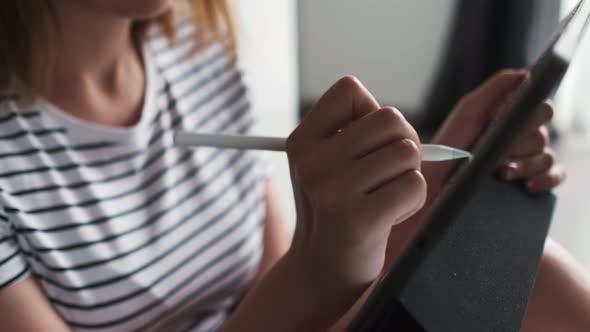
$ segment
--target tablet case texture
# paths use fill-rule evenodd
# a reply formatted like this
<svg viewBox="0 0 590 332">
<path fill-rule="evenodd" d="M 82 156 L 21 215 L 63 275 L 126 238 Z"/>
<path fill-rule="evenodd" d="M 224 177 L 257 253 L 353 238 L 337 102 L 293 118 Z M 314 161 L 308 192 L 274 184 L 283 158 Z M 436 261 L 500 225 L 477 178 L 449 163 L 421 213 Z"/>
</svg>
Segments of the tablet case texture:
<svg viewBox="0 0 590 332">
<path fill-rule="evenodd" d="M 466 205 L 457 222 L 445 232 L 442 240 L 421 266 L 416 274 L 406 286 L 399 297 L 391 300 L 391 310 L 381 323 L 375 326 L 375 331 L 482 332 L 504 332 L 519 331 L 539 265 L 550 224 L 556 200 L 552 194 L 531 194 L 525 191 L 522 184 L 509 184 L 490 176 Z"/>
</svg>

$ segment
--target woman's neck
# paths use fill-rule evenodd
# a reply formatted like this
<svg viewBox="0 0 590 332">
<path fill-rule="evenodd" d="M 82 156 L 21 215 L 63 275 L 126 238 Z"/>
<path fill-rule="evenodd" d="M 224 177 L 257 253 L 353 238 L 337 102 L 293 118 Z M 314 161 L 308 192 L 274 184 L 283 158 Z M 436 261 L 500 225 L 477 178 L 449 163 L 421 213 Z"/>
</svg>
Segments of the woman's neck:
<svg viewBox="0 0 590 332">
<path fill-rule="evenodd" d="M 140 53 L 132 35 L 132 20 L 114 17 L 89 12 L 66 1 L 67 5 L 56 6 L 56 15 L 59 22 L 59 34 L 58 55 L 53 73 L 49 99 L 64 111 L 86 120 L 106 125 L 125 126 L 133 124 L 140 116 L 144 90 L 144 72 Z"/>
</svg>

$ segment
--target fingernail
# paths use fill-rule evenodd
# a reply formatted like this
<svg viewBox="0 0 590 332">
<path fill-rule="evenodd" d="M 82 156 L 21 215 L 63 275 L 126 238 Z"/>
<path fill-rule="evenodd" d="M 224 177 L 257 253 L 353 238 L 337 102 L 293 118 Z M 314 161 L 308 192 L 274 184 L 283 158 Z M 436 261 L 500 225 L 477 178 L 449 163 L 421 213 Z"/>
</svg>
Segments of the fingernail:
<svg viewBox="0 0 590 332">
<path fill-rule="evenodd" d="M 517 71 L 518 79 L 517 82 L 516 80 L 517 84 L 521 84 L 526 81 L 529 77 L 529 71 L 527 70 L 519 70 L 520 71 Z"/>
<path fill-rule="evenodd" d="M 505 163 L 503 171 L 504 179 L 508 181 L 510 181 L 515 180 L 518 176 L 519 165 L 515 162 L 510 162 L 506 164 Z"/>
<path fill-rule="evenodd" d="M 529 71 L 525 69 L 521 69 L 523 70 L 519 70 L 515 71 L 515 74 L 522 77 L 520 77 L 521 80 L 525 78 L 528 75 Z"/>
<path fill-rule="evenodd" d="M 531 179 L 526 182 L 526 186 L 528 190 L 533 191 L 537 191 L 538 185 L 538 181 L 534 180 L 536 179 Z"/>
</svg>

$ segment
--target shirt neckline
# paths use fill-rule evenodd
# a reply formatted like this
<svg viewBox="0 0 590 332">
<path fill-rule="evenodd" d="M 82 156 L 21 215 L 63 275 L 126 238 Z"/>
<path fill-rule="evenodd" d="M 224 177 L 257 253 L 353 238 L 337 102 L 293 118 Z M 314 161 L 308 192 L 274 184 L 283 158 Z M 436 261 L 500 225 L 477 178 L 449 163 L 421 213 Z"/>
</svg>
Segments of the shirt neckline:
<svg viewBox="0 0 590 332">
<path fill-rule="evenodd" d="M 88 139 L 90 134 L 94 138 L 112 141 L 142 141 L 148 139 L 147 130 L 153 117 L 157 110 L 157 93 L 156 89 L 157 70 L 148 49 L 145 43 L 142 49 L 143 64 L 145 75 L 145 88 L 141 110 L 140 118 L 135 124 L 125 127 L 110 126 L 96 123 L 82 119 L 65 112 L 55 105 L 43 98 L 37 102 L 38 108 L 43 111 L 42 114 L 46 114 L 63 126 L 71 133 L 81 135 Z"/>
</svg>

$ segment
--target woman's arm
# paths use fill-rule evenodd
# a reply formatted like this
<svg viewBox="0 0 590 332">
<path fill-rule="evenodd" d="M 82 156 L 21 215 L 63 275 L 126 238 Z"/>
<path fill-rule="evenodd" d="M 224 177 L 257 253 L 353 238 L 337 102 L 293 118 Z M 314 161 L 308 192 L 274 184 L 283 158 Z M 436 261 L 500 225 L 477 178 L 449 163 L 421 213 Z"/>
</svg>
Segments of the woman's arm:
<svg viewBox="0 0 590 332">
<path fill-rule="evenodd" d="M 3 331 L 15 331 L 26 332 L 49 331 L 62 332 L 69 331 L 69 329 L 50 304 L 33 277 L 27 277 L 27 278 L 0 291 L 0 319 Z"/>
<path fill-rule="evenodd" d="M 401 222 L 406 215 L 421 208 L 426 196 L 426 184 L 420 172 L 420 144 L 417 134 L 397 110 L 386 108 L 382 109 L 359 81 L 348 76 L 337 83 L 324 94 L 286 142 L 298 219 L 292 243 L 287 253 L 263 276 L 261 281 L 249 292 L 221 328 L 223 332 L 240 331 L 325 332 L 347 311 L 380 274 L 383 264 L 388 235 L 392 225 Z"/>
<path fill-rule="evenodd" d="M 263 240 L 264 250 L 257 274 L 254 280 L 254 285 L 261 280 L 261 279 L 285 254 L 289 248 L 291 242 L 291 238 L 285 224 L 284 218 L 281 212 L 281 207 L 279 203 L 278 191 L 274 180 L 269 179 L 266 184 L 265 198 L 266 208 L 266 214 L 264 222 L 264 231 Z"/>
</svg>

